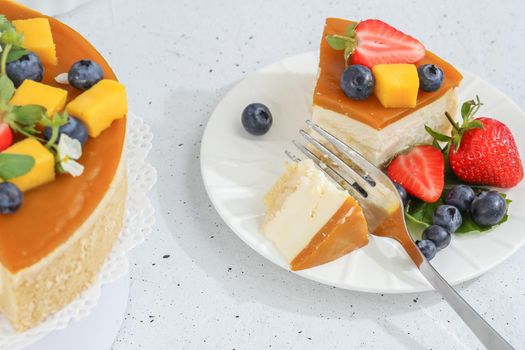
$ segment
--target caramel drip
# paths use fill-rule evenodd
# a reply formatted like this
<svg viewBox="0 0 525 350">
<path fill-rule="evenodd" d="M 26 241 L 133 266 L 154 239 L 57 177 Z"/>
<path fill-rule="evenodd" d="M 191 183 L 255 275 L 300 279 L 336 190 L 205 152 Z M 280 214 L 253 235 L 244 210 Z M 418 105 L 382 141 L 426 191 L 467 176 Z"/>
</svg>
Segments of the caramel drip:
<svg viewBox="0 0 525 350">
<path fill-rule="evenodd" d="M 83 149 L 83 155 L 80 161 L 85 167 L 84 174 L 78 178 L 67 175 L 59 175 L 55 181 L 25 193 L 23 206 L 17 213 L 10 215 L 0 215 L 0 263 L 14 273 L 39 261 L 67 240 L 88 219 L 100 202 L 111 184 L 121 158 L 126 130 L 126 119 L 121 119 L 95 139 L 90 138 Z M 49 18 L 57 50 L 58 66 L 46 66 L 43 83 L 69 90 L 68 100 L 72 99 L 81 92 L 70 86 L 57 84 L 54 80 L 54 76 L 68 71 L 72 64 L 81 59 L 90 59 L 100 64 L 105 73 L 105 78 L 116 79 L 115 75 L 105 60 L 89 43 L 73 30 L 55 19 Z M 0 0 L 0 12 L 10 20 L 31 18 L 44 16 L 36 12 L 10 1 Z"/>
</svg>

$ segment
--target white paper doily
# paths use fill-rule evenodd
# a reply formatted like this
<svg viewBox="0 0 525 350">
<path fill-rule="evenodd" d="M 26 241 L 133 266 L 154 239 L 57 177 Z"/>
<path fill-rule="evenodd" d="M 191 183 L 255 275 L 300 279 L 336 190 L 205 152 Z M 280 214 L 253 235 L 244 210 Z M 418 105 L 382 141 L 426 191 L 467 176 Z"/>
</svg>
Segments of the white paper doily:
<svg viewBox="0 0 525 350">
<path fill-rule="evenodd" d="M 5 318 L 0 313 L 0 350 L 13 350 L 22 349 L 37 341 L 54 330 L 64 329 L 69 323 L 82 319 L 88 315 L 97 303 L 101 293 L 101 288 L 103 284 L 111 283 L 126 274 L 128 270 L 127 252 L 144 241 L 145 237 L 151 232 L 155 221 L 154 209 L 146 193 L 153 187 L 157 177 L 155 168 L 145 160 L 152 147 L 153 135 L 148 125 L 141 119 L 129 112 L 127 122 L 127 136 L 126 140 L 128 187 L 128 194 L 124 227 L 113 249 L 103 266 L 98 279 L 96 283 L 63 309 L 51 316 L 39 325 L 23 333 L 16 333 Z"/>
</svg>

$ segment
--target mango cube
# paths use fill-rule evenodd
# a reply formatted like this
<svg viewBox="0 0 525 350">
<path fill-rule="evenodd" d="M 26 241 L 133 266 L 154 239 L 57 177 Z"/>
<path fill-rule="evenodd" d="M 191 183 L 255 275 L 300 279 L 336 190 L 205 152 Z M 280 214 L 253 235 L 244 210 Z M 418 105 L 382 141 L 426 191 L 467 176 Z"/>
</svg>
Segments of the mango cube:
<svg viewBox="0 0 525 350">
<path fill-rule="evenodd" d="M 412 108 L 416 106 L 419 87 L 419 80 L 416 66 L 412 64 L 379 64 L 372 67 L 372 71 L 375 79 L 375 84 L 374 93 L 381 103 L 386 108 Z"/>
<path fill-rule="evenodd" d="M 47 110 L 47 114 L 50 118 L 57 112 L 63 110 L 67 97 L 67 91 L 59 88 L 54 87 L 30 80 L 24 80 L 13 96 L 9 103 L 12 105 L 20 106 L 29 105 L 39 105 L 45 107 Z"/>
<path fill-rule="evenodd" d="M 100 81 L 88 90 L 77 97 L 67 105 L 67 112 L 72 116 L 79 118 L 86 126 L 89 136 L 96 137 L 111 125 L 113 121 L 124 117 L 127 112 L 127 101 L 125 87 L 117 81 L 104 79 Z"/>
<path fill-rule="evenodd" d="M 21 191 L 27 191 L 51 181 L 55 180 L 55 159 L 53 154 L 37 140 L 30 138 L 28 138 L 16 143 L 2 153 L 29 155 L 33 157 L 35 161 L 34 167 L 27 174 L 8 180 L 20 188 Z"/>
<path fill-rule="evenodd" d="M 57 64 L 56 48 L 53 38 L 49 21 L 47 18 L 31 18 L 33 19 L 16 20 L 12 22 L 18 32 L 23 33 L 24 37 L 24 47 L 29 50 L 34 52 L 44 64 L 55 65 Z"/>
</svg>

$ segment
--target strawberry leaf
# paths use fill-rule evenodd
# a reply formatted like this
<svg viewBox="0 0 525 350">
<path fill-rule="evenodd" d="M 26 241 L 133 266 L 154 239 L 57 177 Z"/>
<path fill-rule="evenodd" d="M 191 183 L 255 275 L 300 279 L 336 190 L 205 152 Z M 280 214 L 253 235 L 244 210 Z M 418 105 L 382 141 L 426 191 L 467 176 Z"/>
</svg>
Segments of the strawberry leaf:
<svg viewBox="0 0 525 350">
<path fill-rule="evenodd" d="M 430 126 L 425 125 L 425 130 L 436 140 L 442 142 L 447 142 L 451 140 L 451 138 L 450 137 L 436 131 L 435 131 L 429 127 Z"/>
<path fill-rule="evenodd" d="M 469 129 L 477 128 L 484 129 L 484 127 L 483 123 L 479 120 L 471 120 L 473 121 L 469 121 L 466 126 L 466 130 L 467 129 L 471 130 Z"/>
</svg>

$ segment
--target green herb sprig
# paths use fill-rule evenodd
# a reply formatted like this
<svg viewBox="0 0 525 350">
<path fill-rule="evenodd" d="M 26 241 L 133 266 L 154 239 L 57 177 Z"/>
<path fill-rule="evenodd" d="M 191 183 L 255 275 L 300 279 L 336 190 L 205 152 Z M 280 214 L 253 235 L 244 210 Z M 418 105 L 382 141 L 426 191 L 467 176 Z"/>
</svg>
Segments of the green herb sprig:
<svg viewBox="0 0 525 350">
<path fill-rule="evenodd" d="M 2 75 L 6 74 L 6 64 L 13 61 L 17 60 L 25 55 L 29 53 L 23 46 L 23 34 L 17 32 L 15 27 L 13 25 L 4 15 L 0 15 L 0 45 L 2 49 L 2 54 L 0 60 L 0 74 Z"/>
<path fill-rule="evenodd" d="M 326 40 L 330 47 L 336 50 L 343 50 L 344 54 L 345 66 L 349 65 L 348 64 L 348 60 L 351 55 L 355 50 L 357 46 L 357 41 L 355 29 L 358 23 L 352 23 L 346 28 L 346 32 L 343 34 L 335 34 L 326 36 Z"/>
<path fill-rule="evenodd" d="M 9 101 L 12 97 L 15 91 L 15 87 L 9 78 L 3 73 L 0 77 L 0 123 L 7 123 L 13 131 L 17 132 L 27 137 L 36 137 L 39 131 L 35 127 L 45 115 L 46 111 L 44 107 L 35 105 L 17 106 L 13 106 L 9 104 Z"/>
</svg>

